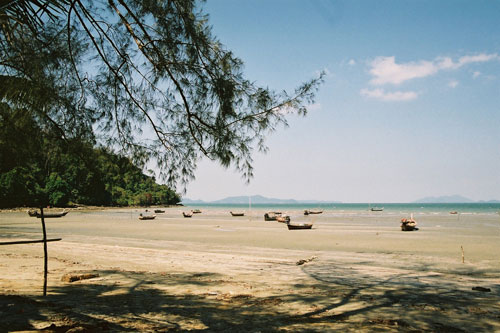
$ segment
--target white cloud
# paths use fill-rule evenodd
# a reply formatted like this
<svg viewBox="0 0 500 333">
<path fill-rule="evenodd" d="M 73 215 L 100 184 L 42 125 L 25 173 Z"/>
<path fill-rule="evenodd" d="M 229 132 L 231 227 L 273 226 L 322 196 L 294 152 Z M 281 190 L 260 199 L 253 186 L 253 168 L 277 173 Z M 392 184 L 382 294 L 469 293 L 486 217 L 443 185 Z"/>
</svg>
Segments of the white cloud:
<svg viewBox="0 0 500 333">
<path fill-rule="evenodd" d="M 405 91 L 407 92 L 400 91 L 390 92 L 386 92 L 382 89 L 378 88 L 376 89 L 362 89 L 359 93 L 363 96 L 380 100 L 385 101 L 407 101 L 417 99 L 418 95 L 415 91 Z"/>
<path fill-rule="evenodd" d="M 496 54 L 478 54 L 480 55 L 470 56 L 464 56 L 460 58 L 459 59 L 458 63 L 460 67 L 464 65 L 469 63 L 480 62 L 487 62 L 493 60 L 498 60 L 500 55 Z"/>
<path fill-rule="evenodd" d="M 350 59 L 348 62 L 348 63 L 350 66 L 354 66 L 356 63 L 357 62 L 353 59 Z"/>
<path fill-rule="evenodd" d="M 494 60 L 500 60 L 500 55 L 496 54 L 480 54 L 472 56 L 464 56 L 459 58 L 456 62 L 448 57 L 439 57 L 431 61 L 422 60 L 413 62 L 401 63 L 396 63 L 394 56 L 388 57 L 376 57 L 370 64 L 371 69 L 369 71 L 373 77 L 370 83 L 376 85 L 392 84 L 397 85 L 409 80 L 417 78 L 421 78 L 433 75 L 441 70 L 455 70 L 465 65 L 472 63 L 488 62 Z"/>
<path fill-rule="evenodd" d="M 481 72 L 479 71 L 474 71 L 472 75 L 473 78 L 475 79 L 481 75 Z"/>
<path fill-rule="evenodd" d="M 459 82 L 455 80 L 453 80 L 449 82 L 448 85 L 448 86 L 452 88 L 456 88 L 458 86 Z"/>
<path fill-rule="evenodd" d="M 431 75 L 435 73 L 436 69 L 433 63 L 428 61 L 412 62 L 405 64 L 396 64 L 394 55 L 391 57 L 378 57 L 371 62 L 370 74 L 375 77 L 370 82 L 376 85 L 381 85 L 389 83 L 395 84 L 399 84 L 405 81 L 412 79 Z"/>
</svg>

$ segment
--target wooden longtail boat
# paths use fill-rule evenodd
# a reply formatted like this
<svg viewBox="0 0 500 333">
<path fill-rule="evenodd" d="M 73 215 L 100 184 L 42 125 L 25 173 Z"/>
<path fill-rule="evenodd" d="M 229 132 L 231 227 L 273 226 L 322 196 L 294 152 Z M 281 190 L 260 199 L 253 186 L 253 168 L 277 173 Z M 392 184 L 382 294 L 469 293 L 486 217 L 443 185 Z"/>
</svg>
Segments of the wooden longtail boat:
<svg viewBox="0 0 500 333">
<path fill-rule="evenodd" d="M 276 221 L 282 223 L 286 223 L 290 222 L 290 216 L 286 215 L 282 216 L 278 216 L 276 219 Z"/>
<path fill-rule="evenodd" d="M 165 210 L 157 209 L 156 210 L 155 208 L 154 213 L 165 213 Z"/>
<path fill-rule="evenodd" d="M 280 217 L 282 213 L 280 212 L 268 212 L 264 214 L 264 220 L 267 221 L 276 221 L 278 217 Z"/>
<path fill-rule="evenodd" d="M 415 220 L 411 217 L 410 219 L 406 219 L 406 218 L 401 219 L 401 230 L 404 231 L 409 231 L 418 230 L 418 228 L 416 226 L 417 224 Z"/>
<path fill-rule="evenodd" d="M 232 216 L 244 216 L 244 212 L 231 212 L 233 211 L 230 212 Z"/>
<path fill-rule="evenodd" d="M 60 213 L 44 213 L 44 218 L 59 218 L 64 216 L 68 214 L 68 211 L 64 211 Z M 28 211 L 29 216 L 34 217 L 41 218 L 41 214 L 39 213 L 41 212 L 29 210 L 31 211 Z"/>
<path fill-rule="evenodd" d="M 191 218 L 193 214 L 194 213 L 188 213 L 184 212 L 182 213 L 185 219 L 186 218 Z"/>
<path fill-rule="evenodd" d="M 142 213 L 140 214 L 139 215 L 139 219 L 142 220 L 152 220 L 156 218 L 156 215 L 143 215 Z"/>
<path fill-rule="evenodd" d="M 198 214 L 202 213 L 201 210 L 197 209 L 195 209 L 191 211 L 193 214 Z"/>
<path fill-rule="evenodd" d="M 321 214 L 324 212 L 322 211 L 317 211 L 305 210 L 304 213 L 304 215 L 317 214 Z"/>
<path fill-rule="evenodd" d="M 287 223 L 288 230 L 297 230 L 308 229 L 312 229 L 313 224 L 305 224 L 307 223 L 299 224 L 293 224 Z"/>
</svg>

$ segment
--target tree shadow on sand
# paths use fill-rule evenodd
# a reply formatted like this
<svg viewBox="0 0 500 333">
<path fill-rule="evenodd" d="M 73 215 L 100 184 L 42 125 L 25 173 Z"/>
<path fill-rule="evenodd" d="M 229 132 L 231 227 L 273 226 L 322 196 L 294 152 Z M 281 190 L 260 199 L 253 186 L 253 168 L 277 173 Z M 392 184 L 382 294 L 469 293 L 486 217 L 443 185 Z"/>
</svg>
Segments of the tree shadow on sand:
<svg viewBox="0 0 500 333">
<path fill-rule="evenodd" d="M 375 277 L 350 267 L 338 266 L 333 262 L 319 262 L 302 266 L 302 271 L 312 279 L 307 283 L 290 285 L 288 289 L 275 296 L 257 297 L 247 294 L 235 294 L 210 291 L 224 283 L 228 284 L 227 276 L 211 273 L 185 274 L 169 274 L 112 270 L 100 271 L 98 279 L 66 284 L 51 288 L 47 297 L 25 297 L 0 294 L 0 310 L 4 319 L 0 324 L 0 331 L 40 330 L 62 332 L 72 329 L 82 331 L 201 331 L 252 332 L 296 331 L 308 332 L 340 331 L 356 331 L 362 329 L 373 331 L 435 331 L 440 332 L 481 331 L 493 331 L 498 328 L 498 288 L 487 295 L 455 289 L 456 284 L 429 284 L 407 274 L 392 274 L 385 276 Z M 203 290 L 206 286 L 207 293 L 190 293 L 189 289 Z"/>
<path fill-rule="evenodd" d="M 302 316 L 311 319 L 317 317 L 321 320 L 327 318 L 345 320 L 357 316 L 357 321 L 397 326 L 398 330 L 409 331 L 456 332 L 485 331 L 494 331 L 499 329 L 498 321 L 500 317 L 500 289 L 497 283 L 500 272 L 492 270 L 469 269 L 465 271 L 458 269 L 450 269 L 445 272 L 436 272 L 434 267 L 419 265 L 417 271 L 425 273 L 420 275 L 414 271 L 391 271 L 385 267 L 373 268 L 369 270 L 359 270 L 362 265 L 357 264 L 352 267 L 340 266 L 335 262 L 322 262 L 321 265 L 310 265 L 303 268 L 304 272 L 319 283 L 315 287 L 326 292 L 331 288 L 339 290 L 348 290 L 339 301 L 327 304 Z M 462 285 L 460 276 L 475 279 L 479 282 L 486 282 L 491 288 L 489 293 L 480 293 Z M 484 278 L 497 277 L 490 280 Z M 352 308 L 347 306 L 357 304 Z M 345 310 L 339 311 L 343 306 Z"/>
</svg>

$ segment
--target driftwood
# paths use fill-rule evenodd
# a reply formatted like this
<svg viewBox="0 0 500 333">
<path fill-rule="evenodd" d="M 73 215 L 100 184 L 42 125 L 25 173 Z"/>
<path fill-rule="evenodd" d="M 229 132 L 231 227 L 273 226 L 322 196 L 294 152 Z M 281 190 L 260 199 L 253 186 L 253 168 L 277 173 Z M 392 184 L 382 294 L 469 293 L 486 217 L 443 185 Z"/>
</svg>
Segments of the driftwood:
<svg viewBox="0 0 500 333">
<path fill-rule="evenodd" d="M 307 259 L 302 259 L 296 262 L 296 265 L 302 265 L 308 262 L 310 262 L 318 258 L 316 257 L 318 256 L 312 256 L 311 258 Z"/>
<path fill-rule="evenodd" d="M 492 289 L 479 286 L 475 286 L 477 287 L 472 287 L 472 290 L 476 291 L 487 292 L 491 292 L 491 290 Z"/>
<path fill-rule="evenodd" d="M 69 283 L 77 281 L 85 280 L 94 278 L 99 277 L 99 274 L 96 274 L 88 273 L 86 274 L 65 274 L 61 279 L 61 281 L 65 282 L 69 282 Z"/>
</svg>

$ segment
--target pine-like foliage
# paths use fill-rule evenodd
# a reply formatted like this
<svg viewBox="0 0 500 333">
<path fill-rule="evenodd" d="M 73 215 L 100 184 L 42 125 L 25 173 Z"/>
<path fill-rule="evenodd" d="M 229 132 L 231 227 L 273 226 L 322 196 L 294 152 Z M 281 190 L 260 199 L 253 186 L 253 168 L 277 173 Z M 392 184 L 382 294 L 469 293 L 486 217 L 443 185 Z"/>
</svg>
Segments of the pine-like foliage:
<svg viewBox="0 0 500 333">
<path fill-rule="evenodd" d="M 171 184 L 185 184 L 192 179 L 198 158 L 205 156 L 220 163 L 224 167 L 234 166 L 248 181 L 252 176 L 252 154 L 255 149 L 266 151 L 264 138 L 280 124 L 286 125 L 285 116 L 294 111 L 300 114 L 306 114 L 306 105 L 313 102 L 314 94 L 324 74 L 301 85 L 292 92 L 277 92 L 258 86 L 243 77 L 243 62 L 233 55 L 212 35 L 207 16 L 202 13 L 200 4 L 192 0 L 97 0 L 93 1 L 67 0 L 1 1 L 0 14 L 0 101 L 13 108 L 30 110 L 42 129 L 65 141 L 78 136 L 121 152 L 142 166 L 151 161 L 156 162 L 163 178 Z"/>
</svg>

